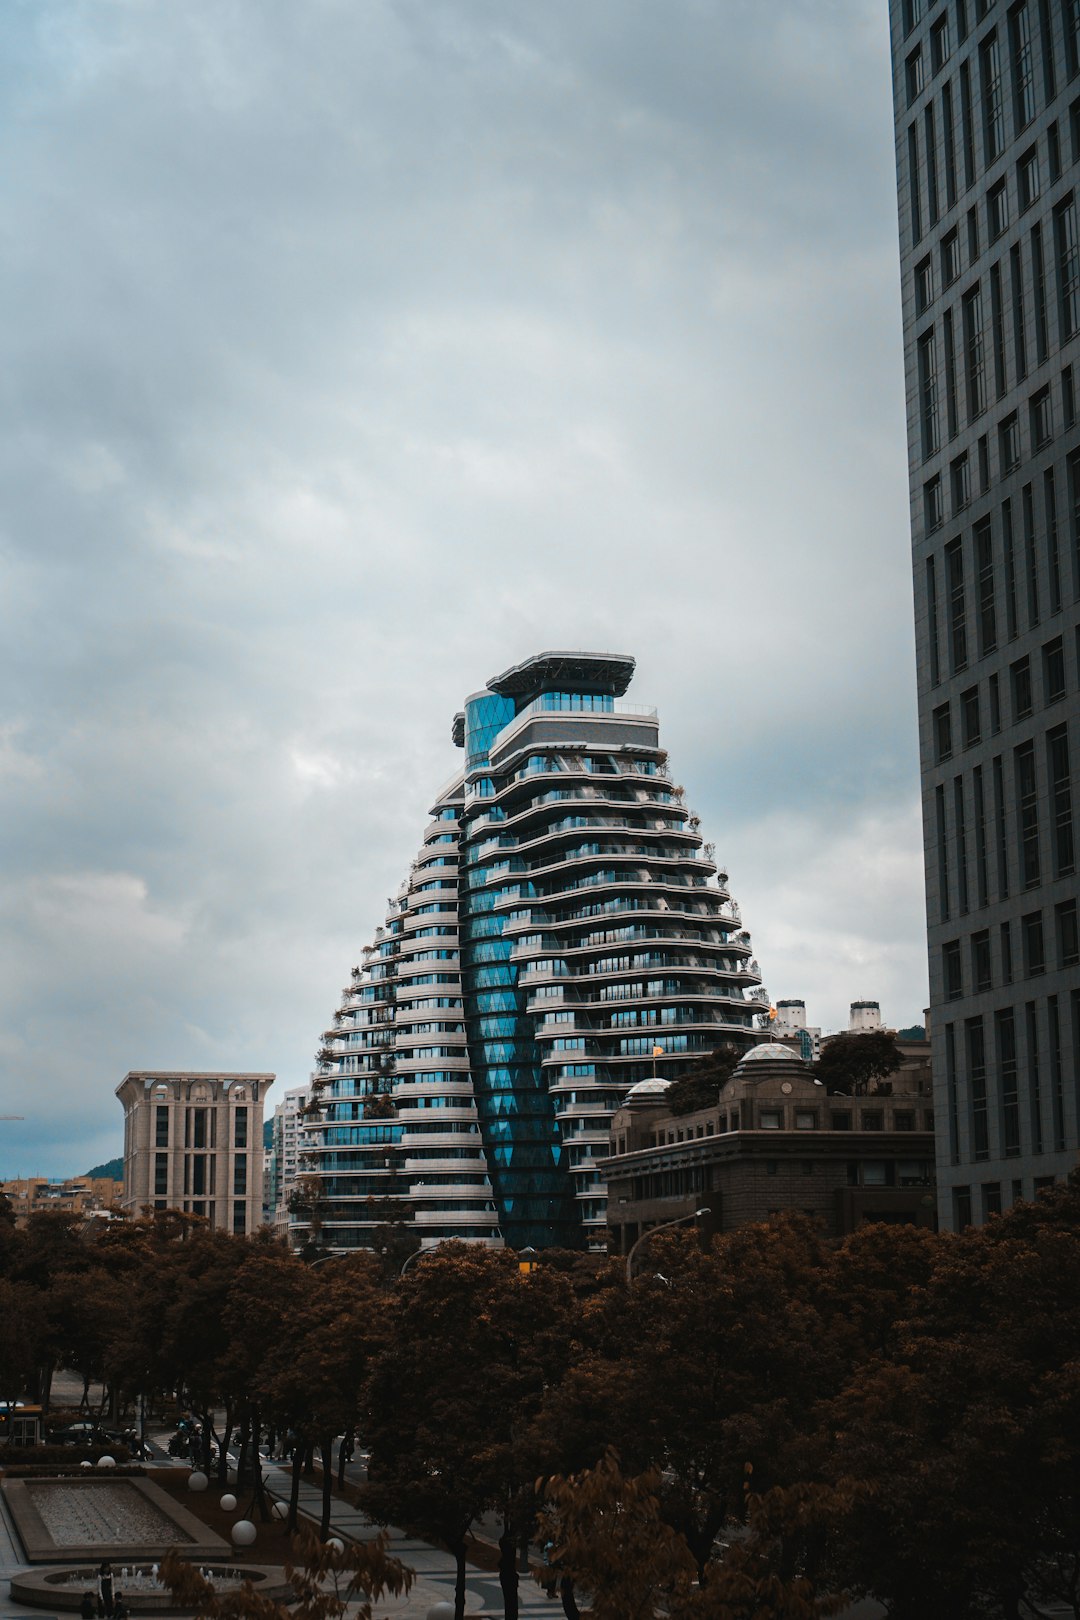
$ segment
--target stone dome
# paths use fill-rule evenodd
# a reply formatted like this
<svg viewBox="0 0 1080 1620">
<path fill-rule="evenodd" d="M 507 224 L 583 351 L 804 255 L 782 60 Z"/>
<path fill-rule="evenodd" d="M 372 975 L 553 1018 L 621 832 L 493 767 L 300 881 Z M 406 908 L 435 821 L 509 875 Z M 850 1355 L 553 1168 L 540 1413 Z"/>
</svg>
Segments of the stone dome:
<svg viewBox="0 0 1080 1620">
<path fill-rule="evenodd" d="M 630 1088 L 623 1100 L 623 1106 L 649 1102 L 663 1102 L 672 1082 L 659 1077 L 639 1081 Z"/>
<path fill-rule="evenodd" d="M 799 1052 L 793 1048 L 777 1042 L 769 1042 L 752 1047 L 741 1059 L 739 1066 L 741 1068 L 750 1063 L 766 1061 L 794 1061 L 802 1064 L 803 1060 Z"/>
</svg>

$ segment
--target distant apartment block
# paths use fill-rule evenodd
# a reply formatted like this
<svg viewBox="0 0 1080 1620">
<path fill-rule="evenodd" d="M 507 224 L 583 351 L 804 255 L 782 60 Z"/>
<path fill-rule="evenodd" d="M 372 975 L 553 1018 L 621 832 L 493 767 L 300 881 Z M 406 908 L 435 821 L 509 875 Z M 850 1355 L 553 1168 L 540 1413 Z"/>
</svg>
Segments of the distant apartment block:
<svg viewBox="0 0 1080 1620">
<path fill-rule="evenodd" d="M 133 1215 L 149 1209 L 172 1209 L 205 1217 L 212 1227 L 237 1233 L 251 1233 L 261 1224 L 263 1193 L 263 1098 L 276 1076 L 262 1073 L 219 1074 L 140 1071 L 129 1073 L 116 1091 L 125 1115 L 123 1208 Z"/>
<path fill-rule="evenodd" d="M 61 1179 L 39 1176 L 8 1180 L 0 1184 L 0 1193 L 7 1197 L 18 1225 L 24 1224 L 30 1215 L 45 1212 L 55 1212 L 87 1215 L 108 1210 L 123 1203 L 123 1182 L 111 1178 L 79 1177 Z"/>
<path fill-rule="evenodd" d="M 307 1086 L 286 1090 L 282 1101 L 276 1105 L 272 1120 L 270 1159 L 270 1177 L 267 1198 L 269 1222 L 282 1232 L 287 1232 L 289 1225 L 289 1199 L 295 1187 L 299 1170 L 303 1131 L 303 1112 L 310 1096 Z"/>
</svg>

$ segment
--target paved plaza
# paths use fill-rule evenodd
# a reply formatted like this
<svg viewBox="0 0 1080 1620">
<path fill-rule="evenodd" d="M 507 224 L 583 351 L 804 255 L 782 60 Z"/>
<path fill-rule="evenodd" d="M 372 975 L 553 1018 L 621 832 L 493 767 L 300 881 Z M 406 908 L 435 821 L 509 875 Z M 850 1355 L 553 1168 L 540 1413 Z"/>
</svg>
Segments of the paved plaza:
<svg viewBox="0 0 1080 1620">
<path fill-rule="evenodd" d="M 453 1599 L 455 1572 L 450 1554 L 391 1526 L 391 1552 L 415 1573 L 415 1582 L 408 1598 L 381 1600 L 374 1612 L 398 1620 L 426 1620 L 433 1605 Z M 0 1620 L 14 1620 L 14 1616 L 48 1617 L 48 1612 L 10 1601 L 9 1590 L 10 1577 L 29 1568 L 5 1504 L 0 1500 Z M 497 1574 L 471 1569 L 468 1581 L 467 1615 L 473 1620 L 486 1616 L 495 1620 L 503 1614 L 502 1596 Z M 357 1509 L 335 1497 L 332 1508 L 332 1531 L 343 1539 L 363 1541 L 373 1539 L 379 1530 Z M 530 1575 L 522 1575 L 520 1590 L 520 1620 L 532 1620 L 561 1615 L 561 1604 L 547 1598 Z M 291 1469 L 264 1460 L 264 1475 L 269 1492 L 287 1501 L 291 1490 Z M 300 1511 L 317 1524 L 321 1517 L 321 1486 L 315 1481 L 301 1480 L 299 1499 Z M 183 1466 L 164 1455 L 147 1464 L 152 1479 L 155 1469 Z M 258 1563 L 258 1543 L 244 1554 Z M 131 1605 L 135 1620 L 139 1614 L 137 1603 Z M 360 1471 L 355 1466 L 348 1471 L 359 1477 Z M 167 1443 L 167 1435 L 153 1437 Z"/>
</svg>

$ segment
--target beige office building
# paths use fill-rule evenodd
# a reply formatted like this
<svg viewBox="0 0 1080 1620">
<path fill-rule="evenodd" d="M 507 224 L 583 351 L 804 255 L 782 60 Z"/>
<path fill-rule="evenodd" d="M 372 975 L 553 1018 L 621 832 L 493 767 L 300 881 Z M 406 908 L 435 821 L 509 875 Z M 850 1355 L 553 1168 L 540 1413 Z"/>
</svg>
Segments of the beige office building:
<svg viewBox="0 0 1080 1620">
<path fill-rule="evenodd" d="M 136 1215 L 145 1208 L 177 1210 L 206 1217 L 212 1227 L 238 1233 L 251 1233 L 261 1224 L 263 1191 L 263 1098 L 276 1076 L 264 1073 L 217 1074 L 141 1071 L 129 1073 L 116 1091 L 125 1111 L 124 1210 Z"/>
</svg>

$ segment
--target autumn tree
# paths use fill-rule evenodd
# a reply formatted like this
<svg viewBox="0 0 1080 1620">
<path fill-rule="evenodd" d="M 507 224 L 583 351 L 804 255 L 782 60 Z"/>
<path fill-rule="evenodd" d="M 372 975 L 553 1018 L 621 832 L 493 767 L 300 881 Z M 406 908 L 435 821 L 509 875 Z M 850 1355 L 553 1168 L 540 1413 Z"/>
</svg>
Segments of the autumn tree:
<svg viewBox="0 0 1080 1620">
<path fill-rule="evenodd" d="M 821 1592 L 790 1555 L 801 1528 L 831 1505 L 831 1494 L 818 1489 L 772 1490 L 766 1497 L 748 1496 L 746 1535 L 707 1561 L 700 1583 L 695 1578 L 696 1561 L 683 1538 L 665 1519 L 661 1506 L 659 1473 L 626 1476 L 612 1452 L 593 1469 L 568 1478 L 556 1477 L 544 1482 L 546 1505 L 540 1516 L 541 1535 L 548 1539 L 550 1566 L 560 1580 L 567 1620 L 578 1620 L 575 1590 L 588 1593 L 590 1620 L 821 1620 L 846 1606 L 846 1596 Z"/>
<path fill-rule="evenodd" d="M 873 1094 L 883 1089 L 890 1076 L 900 1068 L 903 1060 L 894 1035 L 890 1031 L 878 1030 L 859 1033 L 842 1033 L 830 1038 L 822 1047 L 821 1055 L 815 1067 L 815 1074 L 829 1093 L 859 1096 Z"/>
<path fill-rule="evenodd" d="M 218 1594 L 211 1582 L 173 1550 L 167 1553 L 161 1564 L 161 1580 L 171 1591 L 176 1605 L 199 1614 L 200 1620 L 341 1620 L 348 1614 L 355 1620 L 372 1620 L 372 1604 L 385 1596 L 407 1596 L 413 1583 L 413 1572 L 388 1552 L 388 1538 L 384 1532 L 370 1541 L 348 1543 L 343 1549 L 319 1541 L 311 1532 L 303 1532 L 294 1539 L 294 1558 L 285 1563 L 284 1574 L 293 1595 L 284 1601 L 260 1594 L 249 1581 L 236 1590 Z"/>
<path fill-rule="evenodd" d="M 464 1615 L 466 1538 L 475 1521 L 488 1509 L 498 1512 L 502 1521 L 500 1572 L 506 1615 L 512 1620 L 518 1610 L 514 1543 L 531 1525 L 536 1466 L 529 1442 L 546 1383 L 560 1380 L 569 1353 L 572 1294 L 562 1273 L 540 1266 L 523 1276 L 513 1253 L 451 1243 L 416 1261 L 401 1280 L 385 1347 L 369 1386 L 365 1434 L 371 1453 L 363 1506 L 380 1523 L 404 1523 L 447 1546 L 457 1562 L 456 1605 L 458 1620 Z"/>
<path fill-rule="evenodd" d="M 745 1049 L 728 1042 L 699 1059 L 693 1067 L 673 1081 L 667 1093 L 666 1103 L 674 1115 L 681 1116 L 717 1105 L 720 1092 L 745 1053 Z"/>
<path fill-rule="evenodd" d="M 360 1416 L 363 1390 L 372 1370 L 372 1361 L 383 1340 L 387 1299 L 384 1275 L 378 1257 L 364 1250 L 354 1255 L 337 1257 L 316 1267 L 300 1267 L 300 1276 L 292 1279 L 294 1306 L 262 1340 L 264 1351 L 255 1382 L 273 1404 L 279 1422 L 288 1423 L 304 1446 L 318 1447 L 322 1465 L 322 1536 L 329 1534 L 333 1475 L 332 1444 L 335 1434 L 354 1431 Z M 295 1524 L 301 1460 L 294 1458 L 290 1524 Z"/>
<path fill-rule="evenodd" d="M 584 1337 L 590 1340 L 566 1376 L 548 1392 L 542 1422 L 550 1471 L 569 1472 L 596 1466 L 608 1445 L 615 1444 L 631 1472 L 659 1470 L 661 1508 L 672 1527 L 684 1536 L 701 1571 L 707 1563 L 715 1537 L 726 1521 L 742 1516 L 745 1464 L 752 1463 L 763 1488 L 792 1481 L 795 1445 L 827 1383 L 832 1356 L 815 1299 L 826 1248 L 812 1222 L 791 1216 L 726 1234 L 704 1252 L 694 1234 L 670 1232 L 654 1240 L 658 1272 L 644 1271 L 617 1295 L 604 1295 L 584 1320 Z"/>
<path fill-rule="evenodd" d="M 1075 1178 L 1036 1207 L 1023 1206 L 987 1226 L 944 1241 L 926 1285 L 912 1294 L 910 1317 L 884 1351 L 864 1364 L 822 1417 L 835 1436 L 830 1465 L 834 1478 L 852 1486 L 851 1502 L 834 1527 L 831 1556 L 850 1584 L 881 1599 L 895 1620 L 969 1620 L 989 1614 L 1015 1618 L 1057 1604 L 1080 1616 L 1080 1295 L 1080 1182 Z"/>
</svg>

